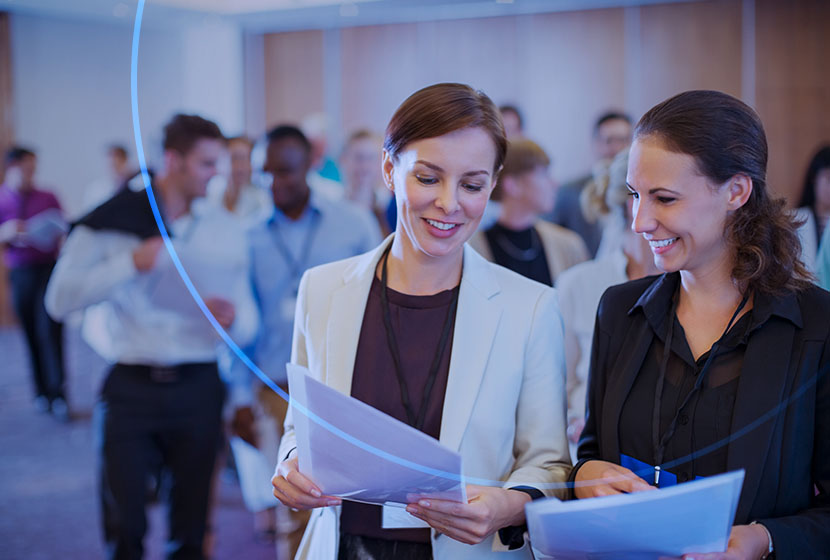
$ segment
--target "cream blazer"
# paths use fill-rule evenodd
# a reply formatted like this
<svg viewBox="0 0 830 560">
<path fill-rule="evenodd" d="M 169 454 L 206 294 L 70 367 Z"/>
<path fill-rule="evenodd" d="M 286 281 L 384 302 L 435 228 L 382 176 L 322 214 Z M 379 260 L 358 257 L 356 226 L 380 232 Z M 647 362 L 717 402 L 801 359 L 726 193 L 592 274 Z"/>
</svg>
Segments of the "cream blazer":
<svg viewBox="0 0 830 560">
<path fill-rule="evenodd" d="M 462 276 L 439 441 L 462 455 L 465 476 L 498 481 L 505 487 L 534 486 L 548 496 L 566 497 L 562 484 L 571 470 L 566 431 L 565 367 L 562 322 L 554 290 L 490 263 L 465 244 Z M 370 253 L 309 269 L 300 282 L 293 335 L 292 362 L 307 367 L 315 378 L 345 394 L 350 394 L 355 359 L 366 303 L 378 262 L 392 235 Z M 296 558 L 315 560 L 336 560 L 340 507 L 326 507 L 313 511 Z M 474 547 L 431 532 L 434 559 L 531 558 L 529 545 L 509 553 L 495 534 Z M 279 455 L 284 458 L 295 446 L 292 410 L 288 412 Z"/>
</svg>

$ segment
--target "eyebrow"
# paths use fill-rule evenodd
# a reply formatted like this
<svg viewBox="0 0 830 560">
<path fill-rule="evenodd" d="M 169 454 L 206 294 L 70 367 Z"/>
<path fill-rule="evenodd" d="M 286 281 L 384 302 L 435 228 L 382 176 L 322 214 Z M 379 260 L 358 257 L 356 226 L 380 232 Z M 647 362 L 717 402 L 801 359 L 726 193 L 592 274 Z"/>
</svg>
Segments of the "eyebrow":
<svg viewBox="0 0 830 560">
<path fill-rule="evenodd" d="M 421 164 L 437 172 L 443 173 L 445 171 L 439 166 L 424 160 L 418 160 L 414 163 Z M 477 170 L 475 171 L 469 171 L 462 174 L 462 176 L 466 176 L 485 175 L 489 176 L 491 174 L 485 170 Z"/>
<path fill-rule="evenodd" d="M 662 191 L 675 195 L 681 194 L 665 187 L 658 187 L 647 190 L 649 194 L 655 194 Z M 625 186 L 631 191 L 636 191 L 638 190 L 626 181 Z"/>
</svg>

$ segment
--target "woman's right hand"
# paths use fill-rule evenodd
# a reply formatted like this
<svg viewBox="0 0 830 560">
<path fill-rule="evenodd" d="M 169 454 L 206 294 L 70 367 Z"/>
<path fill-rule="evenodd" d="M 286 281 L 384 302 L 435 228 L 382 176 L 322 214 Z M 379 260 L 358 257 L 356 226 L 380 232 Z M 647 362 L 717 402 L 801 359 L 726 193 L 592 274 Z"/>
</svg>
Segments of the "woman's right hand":
<svg viewBox="0 0 830 560">
<path fill-rule="evenodd" d="M 285 505 L 296 510 L 306 510 L 320 507 L 340 505 L 341 500 L 333 496 L 324 496 L 314 483 L 298 471 L 298 459 L 295 457 L 282 462 L 278 465 L 275 476 L 271 479 L 274 490 L 273 495 Z"/>
<path fill-rule="evenodd" d="M 657 489 L 628 469 L 609 462 L 598 460 L 586 461 L 578 470 L 575 479 L 574 492 L 576 497 L 580 499 L 651 490 Z"/>
</svg>

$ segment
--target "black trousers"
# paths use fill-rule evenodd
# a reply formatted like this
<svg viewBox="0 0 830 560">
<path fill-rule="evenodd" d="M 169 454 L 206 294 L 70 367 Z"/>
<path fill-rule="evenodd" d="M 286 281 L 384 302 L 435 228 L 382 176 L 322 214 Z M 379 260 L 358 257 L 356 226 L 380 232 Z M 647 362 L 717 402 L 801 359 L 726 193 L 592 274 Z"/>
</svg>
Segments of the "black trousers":
<svg viewBox="0 0 830 560">
<path fill-rule="evenodd" d="M 62 324 L 53 320 L 47 313 L 44 306 L 44 296 L 54 263 L 24 266 L 11 269 L 9 274 L 13 304 L 17 315 L 23 329 L 29 353 L 36 397 L 46 397 L 50 402 L 59 397 L 64 398 L 64 372 Z"/>
<path fill-rule="evenodd" d="M 432 560 L 432 549 L 429 543 L 410 542 L 378 539 L 341 533 L 339 540 L 338 560 Z"/>
<path fill-rule="evenodd" d="M 168 530 L 167 559 L 202 559 L 213 470 L 222 436 L 222 412 L 225 390 L 215 363 L 201 363 L 165 368 L 116 364 L 105 379 L 96 412 L 96 424 L 100 456 L 100 489 L 107 558 L 117 560 L 142 559 L 146 520 L 145 507 L 147 499 L 148 480 L 159 464 L 163 465 L 165 475 L 169 477 Z"/>
</svg>

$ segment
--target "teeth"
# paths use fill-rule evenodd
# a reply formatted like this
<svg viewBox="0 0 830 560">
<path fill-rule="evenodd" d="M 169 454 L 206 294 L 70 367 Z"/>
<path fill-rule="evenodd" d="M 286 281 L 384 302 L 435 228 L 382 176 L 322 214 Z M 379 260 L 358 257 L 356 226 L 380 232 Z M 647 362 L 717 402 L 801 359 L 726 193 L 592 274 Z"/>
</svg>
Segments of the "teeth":
<svg viewBox="0 0 830 560">
<path fill-rule="evenodd" d="M 669 238 L 671 239 L 659 240 L 650 240 L 649 242 L 650 246 L 656 248 L 660 248 L 665 247 L 671 244 L 677 240 L 677 238 Z"/>
<path fill-rule="evenodd" d="M 453 224 L 440 222 L 429 219 L 426 219 L 427 222 L 434 227 L 445 231 L 453 228 L 457 226 L 457 224 Z"/>
</svg>

